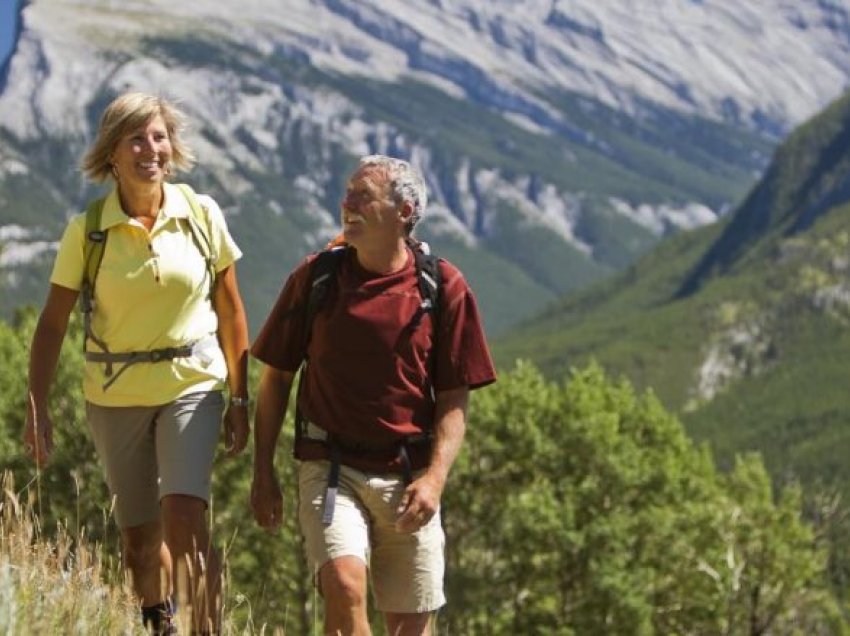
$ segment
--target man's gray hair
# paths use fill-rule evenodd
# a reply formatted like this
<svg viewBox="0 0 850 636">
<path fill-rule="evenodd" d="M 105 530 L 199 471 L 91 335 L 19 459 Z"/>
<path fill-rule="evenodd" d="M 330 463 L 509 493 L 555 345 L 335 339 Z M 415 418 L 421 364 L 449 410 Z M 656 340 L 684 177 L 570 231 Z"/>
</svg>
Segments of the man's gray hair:
<svg viewBox="0 0 850 636">
<path fill-rule="evenodd" d="M 406 229 L 409 235 L 412 231 L 413 227 L 421 217 L 427 205 L 427 189 L 423 179 L 417 170 L 407 161 L 379 154 L 361 157 L 358 167 L 378 167 L 386 170 L 393 195 L 397 202 L 408 202 L 412 205 L 413 211 L 407 222 Z"/>
</svg>

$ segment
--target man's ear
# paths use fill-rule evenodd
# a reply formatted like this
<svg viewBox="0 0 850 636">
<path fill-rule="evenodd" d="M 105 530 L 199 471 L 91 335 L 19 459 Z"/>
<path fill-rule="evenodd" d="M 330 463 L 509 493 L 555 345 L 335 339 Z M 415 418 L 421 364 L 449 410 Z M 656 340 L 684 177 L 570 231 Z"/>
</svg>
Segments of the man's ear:
<svg viewBox="0 0 850 636">
<path fill-rule="evenodd" d="M 413 204 L 409 201 L 403 201 L 398 213 L 400 219 L 405 222 L 409 220 L 414 211 Z"/>
</svg>

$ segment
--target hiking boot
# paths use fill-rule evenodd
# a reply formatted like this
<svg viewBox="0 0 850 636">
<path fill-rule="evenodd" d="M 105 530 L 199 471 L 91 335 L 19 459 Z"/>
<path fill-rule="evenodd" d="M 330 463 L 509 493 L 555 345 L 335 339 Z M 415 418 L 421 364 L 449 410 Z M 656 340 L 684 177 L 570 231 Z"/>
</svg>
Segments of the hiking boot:
<svg viewBox="0 0 850 636">
<path fill-rule="evenodd" d="M 169 636 L 178 634 L 177 626 L 173 621 L 173 612 L 169 602 L 164 602 L 153 606 L 141 608 L 143 625 L 148 632 L 154 636 Z"/>
</svg>

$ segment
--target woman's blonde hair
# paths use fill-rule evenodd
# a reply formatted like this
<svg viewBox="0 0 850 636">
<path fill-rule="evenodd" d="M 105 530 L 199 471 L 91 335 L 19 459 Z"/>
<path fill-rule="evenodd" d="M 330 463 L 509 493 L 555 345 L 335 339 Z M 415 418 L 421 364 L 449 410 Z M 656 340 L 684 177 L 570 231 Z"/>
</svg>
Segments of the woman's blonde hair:
<svg viewBox="0 0 850 636">
<path fill-rule="evenodd" d="M 120 95 L 109 104 L 102 115 L 97 136 L 82 159 L 81 167 L 83 172 L 90 180 L 100 183 L 113 176 L 110 158 L 118 143 L 123 136 L 143 126 L 154 117 L 161 116 L 165 124 L 172 149 L 172 166 L 183 171 L 191 168 L 195 160 L 193 152 L 182 140 L 180 136 L 185 127 L 187 118 L 181 110 L 164 98 L 139 92 L 131 92 Z"/>
</svg>

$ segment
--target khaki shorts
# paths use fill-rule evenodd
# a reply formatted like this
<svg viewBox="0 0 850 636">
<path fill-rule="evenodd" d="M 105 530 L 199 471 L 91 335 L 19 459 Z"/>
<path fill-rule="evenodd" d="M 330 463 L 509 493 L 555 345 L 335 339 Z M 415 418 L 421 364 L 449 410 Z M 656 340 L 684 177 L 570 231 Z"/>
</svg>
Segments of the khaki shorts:
<svg viewBox="0 0 850 636">
<path fill-rule="evenodd" d="M 299 520 L 304 537 L 307 557 L 312 572 L 317 573 L 323 564 L 330 560 L 344 556 L 356 556 L 368 565 L 377 609 L 384 612 L 405 613 L 424 613 L 434 611 L 446 604 L 443 589 L 445 539 L 438 511 L 427 525 L 410 535 L 396 532 L 394 525 L 398 517 L 397 508 L 406 486 L 400 476 L 365 473 L 342 465 L 332 524 L 328 527 L 322 524 L 322 511 L 329 470 L 329 461 L 302 461 L 299 466 Z"/>
<path fill-rule="evenodd" d="M 220 391 L 187 394 L 166 405 L 147 407 L 105 407 L 86 402 L 87 418 L 97 452 L 102 462 L 105 477 L 113 498 L 116 522 L 120 528 L 133 527 L 153 521 L 159 517 L 159 500 L 168 494 L 183 494 L 209 501 L 212 464 L 220 434 L 224 400 Z"/>
</svg>

